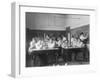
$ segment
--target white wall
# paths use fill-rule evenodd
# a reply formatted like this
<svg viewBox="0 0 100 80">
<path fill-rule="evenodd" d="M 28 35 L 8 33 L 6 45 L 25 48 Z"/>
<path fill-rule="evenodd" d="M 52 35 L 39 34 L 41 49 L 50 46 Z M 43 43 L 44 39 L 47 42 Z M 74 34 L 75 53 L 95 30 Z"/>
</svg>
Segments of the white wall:
<svg viewBox="0 0 100 80">
<path fill-rule="evenodd" d="M 27 25 L 25 26 L 31 29 L 37 29 L 50 30 L 65 30 L 65 15 L 60 14 L 56 14 L 42 13 L 26 13 L 26 18 L 27 16 L 26 20 L 27 24 L 26 22 Z"/>
<path fill-rule="evenodd" d="M 26 13 L 26 27 L 27 27 L 31 29 L 36 29 L 51 30 L 64 30 L 67 28 L 64 28 L 70 26 L 71 28 L 71 29 L 79 27 L 85 25 L 89 24 L 89 16 L 87 15 L 78 15 L 66 14 L 68 15 L 60 14 L 56 14 L 42 13 Z"/>
<path fill-rule="evenodd" d="M 87 15 L 73 15 L 69 14 L 71 15 L 66 15 L 66 26 L 70 26 L 72 28 L 70 29 L 76 28 L 81 26 L 86 25 L 90 23 L 90 17 Z"/>
</svg>

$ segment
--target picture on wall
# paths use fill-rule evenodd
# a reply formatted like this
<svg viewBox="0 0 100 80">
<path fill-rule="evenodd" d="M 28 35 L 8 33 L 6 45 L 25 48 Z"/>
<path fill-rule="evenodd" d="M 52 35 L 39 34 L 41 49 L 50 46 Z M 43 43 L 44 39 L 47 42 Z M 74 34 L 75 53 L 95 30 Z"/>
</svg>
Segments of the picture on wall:
<svg viewBox="0 0 100 80">
<path fill-rule="evenodd" d="M 80 73 L 80 72 L 84 73 L 96 71 L 97 61 L 96 54 L 97 56 L 96 49 L 96 42 L 97 38 L 96 33 L 96 24 L 95 26 L 96 20 L 96 10 L 95 8 L 81 7 L 75 7 L 69 6 L 63 7 L 57 6 L 59 7 L 53 6 L 38 6 L 40 5 L 35 6 L 34 4 L 20 3 L 13 2 L 11 6 L 11 47 L 12 45 L 11 54 L 11 75 L 15 77 L 30 76 L 39 76 L 46 75 L 44 76 L 51 75 L 57 75 L 73 73 Z"/>
</svg>

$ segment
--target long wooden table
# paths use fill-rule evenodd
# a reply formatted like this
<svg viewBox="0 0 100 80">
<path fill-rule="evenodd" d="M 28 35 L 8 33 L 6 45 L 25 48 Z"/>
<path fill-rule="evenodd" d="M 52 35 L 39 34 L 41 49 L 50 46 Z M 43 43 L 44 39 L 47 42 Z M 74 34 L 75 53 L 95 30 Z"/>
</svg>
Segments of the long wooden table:
<svg viewBox="0 0 100 80">
<path fill-rule="evenodd" d="M 46 49 L 40 50 L 34 49 L 32 53 L 31 54 L 33 58 L 35 66 L 37 64 L 36 60 L 37 56 L 38 56 L 42 57 L 40 56 L 44 57 L 42 59 L 45 63 L 44 67 L 46 65 L 53 64 L 57 64 L 59 54 L 63 56 L 62 57 L 64 60 L 64 62 L 68 62 L 71 61 L 69 62 L 76 61 L 85 61 L 86 59 L 86 54 L 88 54 L 87 59 L 89 59 L 89 52 L 86 47 L 82 47 L 84 48 L 68 48 L 66 49 L 62 48 L 58 48 Z M 82 54 L 81 58 L 82 56 L 82 59 L 80 60 L 76 57 L 79 55 L 77 54 Z M 51 63 L 48 61 L 50 57 L 48 56 L 54 56 L 53 57 L 53 58 L 51 57 L 51 60 L 54 58 L 54 60 L 53 62 L 52 60 Z"/>
<path fill-rule="evenodd" d="M 73 48 L 63 49 L 64 60 L 67 62 L 72 61 L 76 62 L 75 61 L 77 62 L 78 61 L 88 61 L 89 59 L 89 50 L 85 47 L 81 47 L 83 48 Z M 78 56 L 79 54 L 80 56 Z M 81 54 L 82 55 L 80 55 L 80 54 Z"/>
<path fill-rule="evenodd" d="M 48 64 L 58 63 L 56 62 L 57 60 L 57 56 L 59 52 L 59 48 L 54 48 L 50 49 L 44 49 L 40 50 L 34 49 L 32 53 L 31 54 L 33 58 L 34 64 L 37 65 L 38 63 L 36 61 L 37 56 L 41 57 L 43 62 L 44 62 L 44 65 L 50 65 Z M 49 60 L 49 56 L 53 56 L 55 60 L 56 61 L 51 62 L 47 61 Z"/>
</svg>

